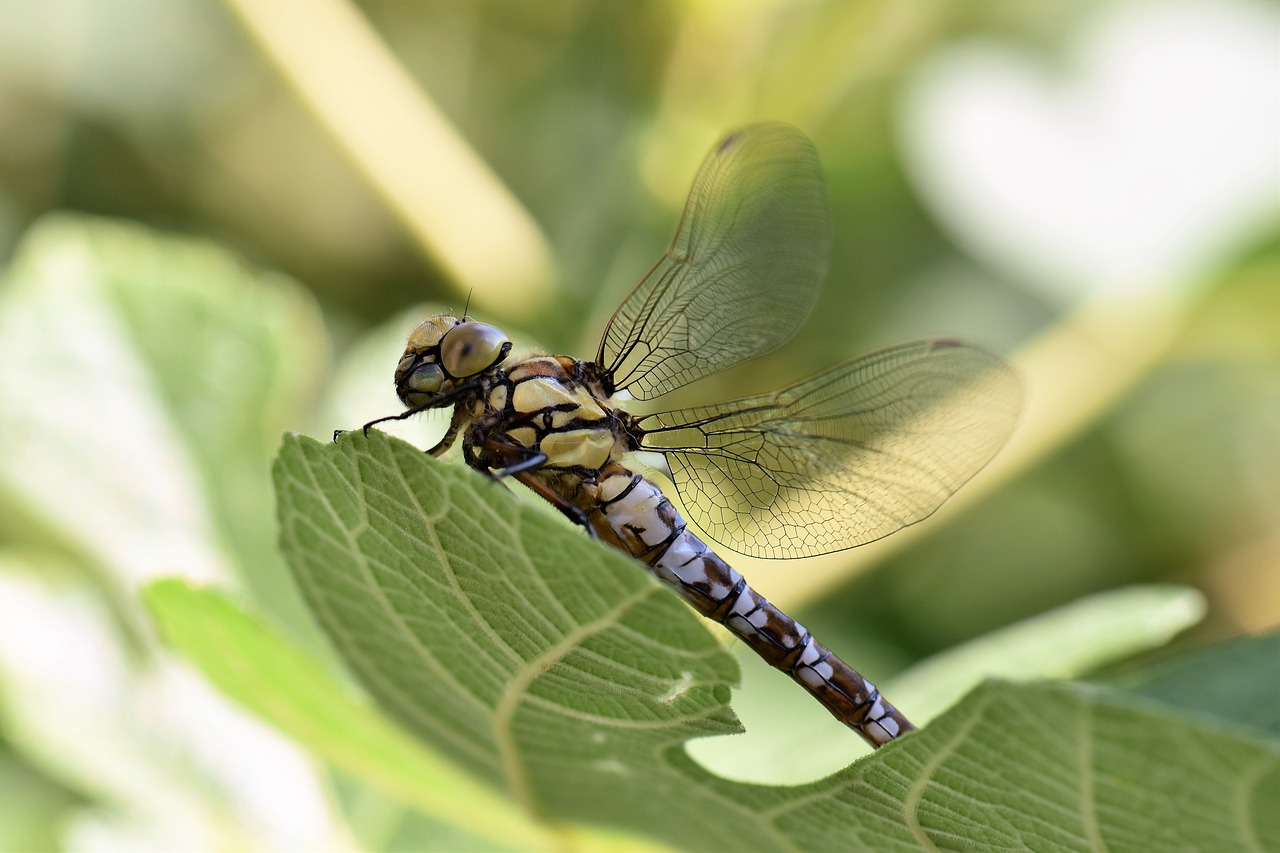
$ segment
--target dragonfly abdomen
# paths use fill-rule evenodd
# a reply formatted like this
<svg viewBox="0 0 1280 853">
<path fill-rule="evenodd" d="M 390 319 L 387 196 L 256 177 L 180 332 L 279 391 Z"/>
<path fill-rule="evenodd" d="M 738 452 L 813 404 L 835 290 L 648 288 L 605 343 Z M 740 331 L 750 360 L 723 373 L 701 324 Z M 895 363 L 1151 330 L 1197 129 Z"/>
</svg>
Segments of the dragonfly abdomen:
<svg viewBox="0 0 1280 853">
<path fill-rule="evenodd" d="M 684 519 L 655 484 L 617 464 L 604 468 L 599 479 L 599 504 L 589 512 L 589 522 L 599 537 L 645 562 L 658 578 L 674 588 L 700 613 L 724 625 L 770 664 L 791 676 L 840 720 L 877 748 L 915 727 L 882 696 L 876 687 L 812 637 L 805 628 L 750 587 L 746 580 L 686 527 Z"/>
</svg>

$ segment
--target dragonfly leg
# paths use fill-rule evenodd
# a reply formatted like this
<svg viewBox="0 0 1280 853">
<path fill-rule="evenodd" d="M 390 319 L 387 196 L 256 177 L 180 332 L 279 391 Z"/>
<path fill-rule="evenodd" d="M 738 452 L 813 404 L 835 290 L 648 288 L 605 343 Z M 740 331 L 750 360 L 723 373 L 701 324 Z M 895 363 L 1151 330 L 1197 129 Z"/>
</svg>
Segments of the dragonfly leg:
<svg viewBox="0 0 1280 853">
<path fill-rule="evenodd" d="M 580 509 L 572 504 L 546 484 L 532 475 L 528 469 L 512 472 L 510 468 L 505 470 L 503 474 L 509 473 L 515 479 L 540 496 L 567 517 L 571 522 L 584 528 L 591 538 L 598 538 L 597 533 L 588 522 L 587 515 Z"/>
<path fill-rule="evenodd" d="M 525 482 L 519 475 L 527 473 L 542 467 L 547 463 L 547 455 L 539 451 L 531 451 L 528 456 L 496 471 L 494 476 L 501 477 L 515 477 L 521 482 Z"/>
<path fill-rule="evenodd" d="M 480 441 L 479 445 L 483 453 L 477 453 L 474 446 L 464 444 L 464 458 L 470 466 L 496 479 L 516 475 L 542 467 L 547 463 L 547 455 L 538 450 L 498 440 L 492 437 L 487 437 Z"/>
<path fill-rule="evenodd" d="M 485 451 L 507 463 L 495 470 L 484 468 L 495 479 L 510 477 L 521 483 L 545 500 L 575 524 L 584 528 L 592 538 L 597 538 L 594 529 L 589 525 L 586 513 L 531 473 L 547 464 L 548 456 L 541 451 L 488 438 L 481 443 Z"/>
<path fill-rule="evenodd" d="M 370 428 L 381 423 L 406 419 L 421 412 L 452 405 L 480 388 L 480 382 L 472 381 L 458 386 L 435 396 L 426 403 L 411 407 L 400 413 L 379 418 L 364 424 L 362 430 L 366 436 Z"/>
<path fill-rule="evenodd" d="M 382 417 L 369 422 L 363 425 L 362 432 L 367 436 L 369 429 L 374 426 L 381 423 L 405 419 L 426 410 L 432 407 L 426 406 L 407 409 L 403 412 L 393 415 Z"/>
<path fill-rule="evenodd" d="M 457 408 L 455 410 L 454 415 L 444 436 L 432 447 L 425 452 L 434 457 L 439 457 L 452 446 L 461 428 L 462 424 L 463 418 L 459 416 Z"/>
</svg>

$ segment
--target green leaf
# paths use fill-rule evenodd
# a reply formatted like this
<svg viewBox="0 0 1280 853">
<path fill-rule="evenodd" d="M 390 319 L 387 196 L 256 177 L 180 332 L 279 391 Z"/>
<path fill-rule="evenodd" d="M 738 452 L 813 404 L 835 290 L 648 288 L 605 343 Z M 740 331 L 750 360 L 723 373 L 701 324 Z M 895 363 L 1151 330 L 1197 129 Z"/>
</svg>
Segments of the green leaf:
<svg viewBox="0 0 1280 853">
<path fill-rule="evenodd" d="M 51 850 L 59 847 L 59 838 L 55 828 L 64 814 L 77 803 L 77 797 L 22 760 L 0 740 L 0 850 Z"/>
<path fill-rule="evenodd" d="M 1137 669 L 1118 673 L 1104 682 L 1145 696 L 1175 707 L 1217 718 L 1236 721 L 1274 735 L 1280 734 L 1280 631 L 1259 637 L 1236 639 L 1193 651 Z"/>
<path fill-rule="evenodd" d="M 310 604 L 347 666 L 389 714 L 424 741 L 497 787 L 534 816 L 623 827 L 686 849 L 827 850 L 976 846 L 1060 850 L 1103 847 L 1138 850 L 1280 845 L 1280 817 L 1270 805 L 1280 796 L 1280 744 L 1213 721 L 1166 713 L 1124 694 L 1081 685 L 984 685 L 924 729 L 815 784 L 773 788 L 725 781 L 700 768 L 680 747 L 689 738 L 734 730 L 725 699 L 735 668 L 689 610 L 634 562 L 535 512 L 470 470 L 436 461 L 400 441 L 356 432 L 331 445 L 287 436 L 275 469 L 283 549 Z"/>
<path fill-rule="evenodd" d="M 938 847 L 964 840 L 983 848 L 1158 850 L 1269 849 L 1280 843 L 1280 812 L 1273 807 L 1280 797 L 1280 742 L 1242 736 L 1235 727 L 1212 724 L 1199 725 L 1128 701 L 1122 694 L 1080 686 L 1044 684 L 1020 686 L 988 682 L 902 747 L 922 759 L 914 769 L 894 754 L 892 763 L 910 773 L 908 825 L 927 833 Z"/>
</svg>

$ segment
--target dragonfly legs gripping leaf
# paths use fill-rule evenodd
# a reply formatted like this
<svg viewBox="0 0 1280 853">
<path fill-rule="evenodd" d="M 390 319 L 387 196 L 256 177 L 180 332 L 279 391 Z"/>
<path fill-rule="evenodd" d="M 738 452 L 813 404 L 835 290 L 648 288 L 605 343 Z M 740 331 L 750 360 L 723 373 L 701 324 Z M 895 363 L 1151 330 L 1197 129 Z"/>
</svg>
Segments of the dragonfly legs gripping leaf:
<svg viewBox="0 0 1280 853">
<path fill-rule="evenodd" d="M 587 515 L 532 473 L 547 464 L 549 457 L 544 453 L 515 445 L 507 444 L 489 437 L 483 443 L 484 450 L 496 457 L 516 460 L 506 467 L 491 469 L 477 464 L 473 466 L 483 469 L 494 480 L 510 477 L 521 483 L 550 504 L 572 522 L 585 530 L 593 539 L 598 537 L 588 522 Z"/>
</svg>

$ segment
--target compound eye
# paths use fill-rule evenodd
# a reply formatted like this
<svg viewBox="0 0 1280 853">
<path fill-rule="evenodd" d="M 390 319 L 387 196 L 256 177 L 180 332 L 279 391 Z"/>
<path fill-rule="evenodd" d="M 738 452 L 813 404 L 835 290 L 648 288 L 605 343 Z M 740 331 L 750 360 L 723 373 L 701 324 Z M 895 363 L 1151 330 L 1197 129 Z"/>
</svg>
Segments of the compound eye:
<svg viewBox="0 0 1280 853">
<path fill-rule="evenodd" d="M 503 358 L 510 347 L 510 343 L 502 331 L 491 325 L 475 322 L 468 322 L 456 326 L 446 334 L 440 346 L 440 357 L 445 370 L 452 376 L 462 378 L 473 376 L 491 367 Z"/>
</svg>

